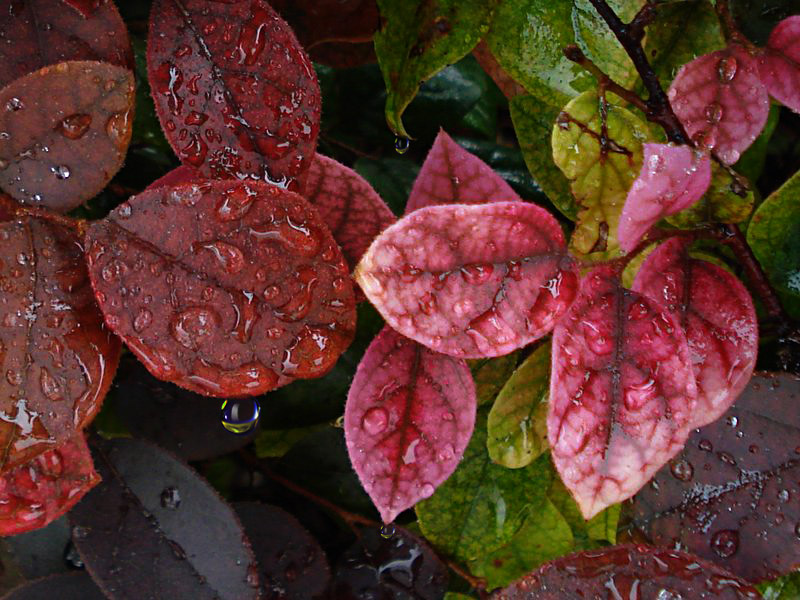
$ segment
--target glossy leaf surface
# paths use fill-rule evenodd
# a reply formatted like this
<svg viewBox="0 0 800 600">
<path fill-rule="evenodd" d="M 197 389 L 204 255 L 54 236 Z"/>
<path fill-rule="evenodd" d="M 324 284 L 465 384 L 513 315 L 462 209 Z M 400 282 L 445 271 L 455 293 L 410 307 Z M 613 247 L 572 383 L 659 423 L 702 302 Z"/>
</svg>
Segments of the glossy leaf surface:
<svg viewBox="0 0 800 600">
<path fill-rule="evenodd" d="M 705 193 L 697 202 L 673 215 L 666 217 L 667 222 L 681 229 L 689 229 L 700 224 L 713 223 L 741 223 L 747 221 L 752 213 L 755 203 L 755 195 L 752 189 L 747 190 L 743 189 L 738 181 L 723 167 L 712 161 L 711 166 L 711 178 L 709 186 Z"/>
<path fill-rule="evenodd" d="M 199 169 L 204 175 L 219 178 L 256 179 L 299 190 L 312 159 L 319 128 L 321 102 L 319 89 L 312 65 L 289 27 L 264 0 L 239 0 L 209 4 L 203 0 L 156 0 L 151 11 L 148 45 L 148 74 L 159 118 L 169 141 L 181 161 Z"/>
<path fill-rule="evenodd" d="M 433 494 L 435 490 L 455 469 L 471 436 L 474 425 L 476 406 L 475 388 L 469 369 L 463 361 L 434 352 L 402 336 L 387 326 L 375 339 L 365 353 L 352 384 L 345 409 L 345 431 L 349 457 L 364 488 L 373 500 L 385 523 L 391 523 L 399 513 Z"/>
<path fill-rule="evenodd" d="M 65 573 L 31 581 L 16 588 L 2 599 L 7 600 L 46 600 L 50 598 L 57 598 L 61 600 L 105 600 L 106 597 L 87 573 Z"/>
<path fill-rule="evenodd" d="M 549 332 L 574 298 L 577 285 L 575 266 L 567 255 L 560 226 L 546 210 L 532 204 L 516 202 L 499 202 L 480 205 L 431 206 L 415 211 L 387 229 L 375 240 L 356 269 L 355 277 L 368 298 L 391 326 L 402 334 L 442 353 L 468 358 L 499 356 L 525 345 Z"/>
<path fill-rule="evenodd" d="M 589 519 L 609 505 L 625 500 L 637 492 L 664 463 L 680 451 L 688 435 L 697 394 L 687 342 L 679 323 L 666 309 L 644 296 L 622 288 L 611 267 L 597 267 L 584 276 L 578 297 L 563 320 L 554 328 L 552 366 L 547 427 L 553 460 L 563 481 L 575 498 L 585 518 Z"/>
<path fill-rule="evenodd" d="M 783 20 L 771 32 L 767 46 L 764 53 L 759 62 L 759 71 L 761 79 L 770 94 L 782 103 L 796 112 L 800 112 L 800 14 Z"/>
<path fill-rule="evenodd" d="M 48 66 L 14 81 L 0 90 L 0 130 L 7 135 L 0 136 L 0 187 L 22 203 L 40 205 L 59 212 L 66 212 L 98 193 L 122 165 L 131 138 L 132 114 L 135 90 L 133 74 L 127 69 L 106 63 L 86 61 L 71 61 Z"/>
<path fill-rule="evenodd" d="M 268 184 L 219 181 L 149 190 L 120 205 L 106 219 L 91 226 L 85 241 L 93 286 L 108 327 L 120 335 L 153 375 L 199 393 L 215 396 L 257 395 L 298 378 L 318 377 L 327 372 L 352 339 L 355 325 L 353 292 L 345 262 L 337 245 L 314 209 L 298 195 Z"/>
</svg>

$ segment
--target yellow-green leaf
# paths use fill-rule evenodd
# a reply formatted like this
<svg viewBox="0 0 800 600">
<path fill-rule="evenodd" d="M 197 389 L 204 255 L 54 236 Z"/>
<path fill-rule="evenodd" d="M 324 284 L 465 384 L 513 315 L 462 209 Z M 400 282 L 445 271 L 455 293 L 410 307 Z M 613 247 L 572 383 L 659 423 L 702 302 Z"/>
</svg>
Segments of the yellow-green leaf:
<svg viewBox="0 0 800 600">
<path fill-rule="evenodd" d="M 576 503 L 564 485 L 558 477 L 554 477 L 548 493 L 548 497 L 558 509 L 571 527 L 575 543 L 574 551 L 578 551 L 597 547 L 602 542 L 616 543 L 617 528 L 621 509 L 621 504 L 612 505 L 596 515 L 589 522 L 584 519 Z"/>
<path fill-rule="evenodd" d="M 738 223 L 746 221 L 752 212 L 754 204 L 754 194 L 752 190 L 744 190 L 728 171 L 716 163 L 712 163 L 712 179 L 708 190 L 699 201 L 686 209 L 665 219 L 671 224 L 679 228 L 688 229 L 704 223 Z"/>
</svg>

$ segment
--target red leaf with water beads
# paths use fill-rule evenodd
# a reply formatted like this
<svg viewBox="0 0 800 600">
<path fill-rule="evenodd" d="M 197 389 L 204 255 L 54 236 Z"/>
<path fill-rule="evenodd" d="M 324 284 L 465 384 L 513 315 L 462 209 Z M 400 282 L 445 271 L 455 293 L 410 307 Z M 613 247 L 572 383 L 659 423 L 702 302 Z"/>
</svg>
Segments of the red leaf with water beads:
<svg viewBox="0 0 800 600">
<path fill-rule="evenodd" d="M 628 193 L 620 219 L 617 235 L 621 248 L 627 252 L 631 251 L 652 226 L 664 217 L 675 214 L 690 206 L 700 199 L 710 184 L 711 176 L 711 167 L 709 154 L 695 150 L 688 146 L 677 146 L 666 144 L 645 143 L 644 148 L 644 158 L 641 171 Z"/>
<path fill-rule="evenodd" d="M 147 190 L 115 209 L 108 218 L 90 226 L 85 241 L 92 283 L 108 327 L 120 336 L 155 376 L 202 394 L 226 397 L 260 394 L 298 378 L 319 377 L 329 370 L 353 338 L 355 323 L 353 291 L 346 262 L 318 213 L 301 196 L 262 182 L 218 181 Z"/>
<path fill-rule="evenodd" d="M 698 392 L 698 401 L 691 420 L 691 427 L 701 427 L 716 420 L 727 410 L 748 382 L 754 369 L 758 347 L 758 325 L 753 301 L 743 284 L 729 272 L 707 261 L 692 258 L 689 253 L 690 240 L 674 238 L 661 245 L 649 255 L 637 274 L 632 289 L 648 296 L 665 306 L 675 317 L 686 333 Z"/>
<path fill-rule="evenodd" d="M 156 0 L 152 7 L 148 43 L 148 73 L 158 115 L 168 140 L 182 162 L 197 168 L 208 178 L 256 179 L 299 190 L 314 153 L 320 120 L 320 93 L 313 67 L 288 26 L 264 0 L 231 0 L 210 4 L 204 0 Z"/>
<path fill-rule="evenodd" d="M 90 18 L 97 9 L 102 5 L 106 4 L 108 0 L 60 0 L 65 4 L 71 7 L 78 12 L 85 18 Z"/>
<path fill-rule="evenodd" d="M 566 598 L 596 598 L 670 600 L 731 600 L 760 599 L 761 596 L 755 588 L 718 566 L 684 552 L 653 548 L 641 545 L 623 545 L 570 555 L 545 564 L 537 570 L 492 596 L 495 600 L 562 600 Z"/>
<path fill-rule="evenodd" d="M 800 465 L 800 414 L 797 409 L 800 398 L 800 382 L 792 374 L 756 374 L 723 419 L 692 433 L 683 451 L 657 474 L 651 485 L 642 489 L 634 500 L 634 523 L 654 544 L 672 547 L 677 545 L 714 562 L 751 581 L 760 581 L 788 573 L 800 567 Z"/>
<path fill-rule="evenodd" d="M 199 183 L 205 180 L 198 170 L 193 167 L 186 165 L 180 165 L 170 171 L 147 186 L 146 191 L 162 187 L 172 187 L 184 184 Z"/>
<path fill-rule="evenodd" d="M 431 206 L 416 210 L 385 230 L 373 243 L 356 269 L 355 277 L 369 300 L 375 305 L 389 325 L 404 335 L 438 352 L 462 358 L 477 358 L 503 355 L 527 344 L 549 332 L 574 299 L 577 289 L 576 263 L 568 256 L 561 227 L 548 212 L 533 204 L 518 202 L 499 202 L 490 204 Z"/>
<path fill-rule="evenodd" d="M 520 201 L 518 194 L 496 173 L 484 162 L 458 145 L 447 133 L 440 129 L 432 147 L 427 156 L 414 184 L 406 206 L 406 214 L 426 206 L 448 204 L 477 204 L 502 201 Z"/>
<path fill-rule="evenodd" d="M 465 362 L 434 352 L 402 336 L 387 326 L 376 337 L 368 348 L 358 368 L 349 393 L 345 409 L 345 436 L 350 460 L 364 487 L 386 523 L 392 522 L 399 513 L 431 495 L 454 471 L 469 441 L 474 425 L 477 401 L 474 383 L 469 369 Z"/>
<path fill-rule="evenodd" d="M 769 101 L 766 89 L 760 80 L 757 61 L 747 50 L 737 45 L 731 45 L 725 49 L 701 56 L 683 66 L 678 72 L 669 89 L 668 96 L 673 109 L 698 148 L 712 150 L 724 164 L 734 164 L 743 151 L 749 147 L 762 130 L 766 122 L 769 110 Z"/>
<path fill-rule="evenodd" d="M 82 498 L 84 494 L 101 481 L 94 468 L 90 452 L 82 434 L 76 434 L 59 446 L 48 450 L 27 462 L 0 476 L 0 536 L 14 535 L 43 527 L 64 514 Z"/>
<path fill-rule="evenodd" d="M 771 95 L 795 112 L 800 112 L 800 14 L 787 18 L 778 23 L 771 33 L 765 50 L 759 61 L 759 71 L 761 80 Z"/>
<path fill-rule="evenodd" d="M 562 480 L 574 497 L 587 520 L 605 508 L 633 496 L 662 465 L 680 451 L 688 435 L 697 394 L 687 342 L 680 325 L 668 311 L 647 297 L 623 288 L 613 267 L 597 267 L 584 276 L 577 299 L 564 318 L 555 328 L 553 337 L 552 366 L 547 424 L 553 460 Z"/>
</svg>

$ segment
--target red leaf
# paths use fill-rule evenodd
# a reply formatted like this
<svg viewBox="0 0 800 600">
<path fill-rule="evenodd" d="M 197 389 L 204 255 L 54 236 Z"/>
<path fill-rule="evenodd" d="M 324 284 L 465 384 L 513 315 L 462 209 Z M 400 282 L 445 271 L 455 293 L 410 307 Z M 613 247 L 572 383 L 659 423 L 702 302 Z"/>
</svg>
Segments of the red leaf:
<svg viewBox="0 0 800 600">
<path fill-rule="evenodd" d="M 488 202 L 511 201 L 522 201 L 511 187 L 484 162 L 458 145 L 441 129 L 416 179 L 406 206 L 406 214 L 425 206 L 451 204 L 480 204 Z"/>
<path fill-rule="evenodd" d="M 562 600 L 568 598 L 598 598 L 664 600 L 737 600 L 762 598 L 757 590 L 738 578 L 717 566 L 683 552 L 652 548 L 641 545 L 624 545 L 585 552 L 561 558 L 546 564 L 493 596 L 497 600 Z"/>
<path fill-rule="evenodd" d="M 0 472 L 16 467 L 69 438 L 89 423 L 99 409 L 116 371 L 120 353 L 120 341 L 105 330 L 91 290 L 77 232 L 62 225 L 27 217 L 0 224 L 0 374 L 0 445 L 4 450 L 0 463 Z"/>
<path fill-rule="evenodd" d="M 264 0 L 229 0 L 208 5 L 204 0 L 156 0 L 152 8 L 148 42 L 148 72 L 158 115 L 170 144 L 183 162 L 199 169 L 203 175 L 218 178 L 256 179 L 301 190 L 303 177 L 310 165 L 319 131 L 320 111 L 320 93 L 313 67 L 288 26 Z"/>
<path fill-rule="evenodd" d="M 690 241 L 674 238 L 660 246 L 648 257 L 637 274 L 632 289 L 646 295 L 665 306 L 673 315 L 686 334 L 698 391 L 698 403 L 692 415 L 690 427 L 700 427 L 716 420 L 727 410 L 748 382 L 754 369 L 758 347 L 758 324 L 752 299 L 743 284 L 733 275 L 710 262 L 691 258 L 688 252 Z"/>
<path fill-rule="evenodd" d="M 476 358 L 502 355 L 528 344 L 549 332 L 574 299 L 577 286 L 576 266 L 567 253 L 561 227 L 548 212 L 533 204 L 518 202 L 501 202 L 492 204 L 431 206 L 416 210 L 385 230 L 372 244 L 355 271 L 355 279 L 392 328 L 434 350 L 457 357 Z"/>
<path fill-rule="evenodd" d="M 547 424 L 553 460 L 561 478 L 574 497 L 587 520 L 611 504 L 623 501 L 637 492 L 661 466 L 681 449 L 688 434 L 696 398 L 696 389 L 686 337 L 673 316 L 647 297 L 622 288 L 612 267 L 597 267 L 582 279 L 579 295 L 566 316 L 555 328 L 553 337 L 552 368 Z"/>
<path fill-rule="evenodd" d="M 83 434 L 76 434 L 58 447 L 46 451 L 31 460 L 0 476 L 0 536 L 14 535 L 43 527 L 67 512 L 93 487 L 99 482 L 100 478 L 94 469 L 91 456 Z"/>
<path fill-rule="evenodd" d="M 465 362 L 429 350 L 403 337 L 389 327 L 384 327 L 368 348 L 358 368 L 349 393 L 345 409 L 345 435 L 350 460 L 364 487 L 378 509 L 384 522 L 389 523 L 401 512 L 433 494 L 434 490 L 452 474 L 461 458 L 472 433 L 477 403 L 474 383 L 469 369 Z"/>
<path fill-rule="evenodd" d="M 199 183 L 205 180 L 198 170 L 188 165 L 180 165 L 167 173 L 147 186 L 146 191 L 152 190 L 162 187 L 173 187 L 184 184 Z"/>
<path fill-rule="evenodd" d="M 89 18 L 101 5 L 106 3 L 107 0 L 62 0 L 63 3 L 71 7 L 79 13 L 85 18 Z"/>
<path fill-rule="evenodd" d="M 668 92 L 669 99 L 676 114 L 698 147 L 712 150 L 726 165 L 735 163 L 743 151 L 752 144 L 765 125 L 769 110 L 769 101 L 766 89 L 759 78 L 757 61 L 743 47 L 732 45 L 725 49 L 701 56 L 683 66 L 676 76 Z"/>
<path fill-rule="evenodd" d="M 800 112 L 800 14 L 782 20 L 773 30 L 770 35 L 767 46 L 759 62 L 759 71 L 761 80 L 771 95 L 795 112 Z"/>
<path fill-rule="evenodd" d="M 617 235 L 621 248 L 627 252 L 631 251 L 654 224 L 664 217 L 672 215 L 690 206 L 700 199 L 710 184 L 711 174 L 710 158 L 707 154 L 694 150 L 688 146 L 676 146 L 664 144 L 645 143 L 643 162 L 641 171 L 628 193 L 620 219 Z"/>
<path fill-rule="evenodd" d="M 108 218 L 89 227 L 86 245 L 92 283 L 107 325 L 124 339 L 153 375 L 202 394 L 227 397 L 259 394 L 297 379 L 317 377 L 328 371 L 352 339 L 355 325 L 353 291 L 346 264 L 334 240 L 314 209 L 301 196 L 267 184 L 218 181 L 145 191 L 113 211 Z"/>
<path fill-rule="evenodd" d="M 683 451 L 657 474 L 652 483 L 638 493 L 633 504 L 635 525 L 657 545 L 673 547 L 679 546 L 717 563 L 751 581 L 760 581 L 791 572 L 800 567 L 800 482 L 800 464 L 797 459 L 800 446 L 800 384 L 794 375 L 761 373 L 755 376 L 728 412 L 727 417 L 692 433 Z"/>
</svg>

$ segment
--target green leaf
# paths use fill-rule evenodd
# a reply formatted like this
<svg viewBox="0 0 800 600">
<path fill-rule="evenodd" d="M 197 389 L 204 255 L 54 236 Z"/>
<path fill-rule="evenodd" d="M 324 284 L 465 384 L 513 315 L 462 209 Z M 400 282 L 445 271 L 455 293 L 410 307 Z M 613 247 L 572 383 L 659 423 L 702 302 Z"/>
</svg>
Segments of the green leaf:
<svg viewBox="0 0 800 600">
<path fill-rule="evenodd" d="M 379 0 L 379 6 L 384 25 L 374 38 L 375 48 L 388 93 L 385 112 L 388 124 L 395 134 L 406 138 L 410 137 L 402 124 L 402 113 L 417 93 L 420 83 L 426 80 L 446 66 L 455 62 L 467 54 L 487 31 L 497 0 L 406 0 L 399 2 L 388 0 Z"/>
<path fill-rule="evenodd" d="M 488 452 L 494 462 L 509 468 L 524 468 L 548 449 L 546 421 L 550 365 L 550 343 L 541 346 L 526 359 L 514 372 L 504 385 L 490 411 L 488 418 Z"/>
<path fill-rule="evenodd" d="M 761 593 L 764 600 L 795 600 L 800 597 L 800 572 L 796 571 L 772 581 L 762 583 L 756 586 Z"/>
<path fill-rule="evenodd" d="M 548 493 L 548 497 L 558 509 L 571 527 L 575 543 L 574 552 L 598 547 L 603 542 L 616 543 L 617 528 L 621 509 L 620 504 L 610 506 L 587 522 L 583 517 L 578 507 L 569 492 L 558 477 L 554 478 Z"/>
<path fill-rule="evenodd" d="M 256 455 L 260 458 L 271 458 L 280 457 L 284 455 L 297 443 L 312 434 L 327 428 L 326 424 L 306 427 L 278 430 L 260 429 L 254 439 Z"/>
<path fill-rule="evenodd" d="M 518 351 L 506 355 L 494 358 L 486 358 L 466 361 L 470 367 L 475 382 L 478 402 L 478 407 L 493 401 L 515 369 L 518 357 Z"/>
<path fill-rule="evenodd" d="M 631 112 L 599 97 L 594 90 L 580 95 L 568 103 L 559 115 L 552 131 L 553 160 L 570 181 L 573 195 L 581 207 L 570 243 L 572 251 L 581 255 L 595 254 L 606 258 L 620 254 L 616 234 L 619 220 L 628 191 L 640 171 L 642 162 L 642 143 L 649 138 L 649 130 L 647 124 Z M 607 143 L 601 147 L 601 139 L 608 139 Z"/>
<path fill-rule="evenodd" d="M 712 162 L 712 179 L 708 190 L 699 201 L 686 209 L 665 219 L 671 224 L 679 228 L 688 229 L 700 224 L 709 223 L 740 223 L 746 221 L 752 212 L 754 205 L 754 194 L 752 190 L 744 191 L 726 169 Z"/>
<path fill-rule="evenodd" d="M 473 600 L 475 599 L 471 596 L 464 594 L 453 592 L 447 592 L 444 597 L 444 600 Z"/>
</svg>

